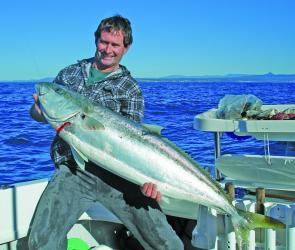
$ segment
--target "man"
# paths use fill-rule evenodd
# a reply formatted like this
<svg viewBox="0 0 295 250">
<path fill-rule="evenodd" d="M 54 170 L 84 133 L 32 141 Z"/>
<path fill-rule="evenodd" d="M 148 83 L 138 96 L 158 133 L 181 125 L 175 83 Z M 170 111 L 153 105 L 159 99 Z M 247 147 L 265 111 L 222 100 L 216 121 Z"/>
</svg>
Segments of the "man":
<svg viewBox="0 0 295 250">
<path fill-rule="evenodd" d="M 55 173 L 45 190 L 40 200 L 34 217 L 29 239 L 29 249 L 48 250 L 61 250 L 66 249 L 67 245 L 66 235 L 81 215 L 97 201 L 101 203 L 116 215 L 133 234 L 145 249 L 160 249 L 179 250 L 183 249 L 183 244 L 169 225 L 157 202 L 161 200 L 161 195 L 157 190 L 155 185 L 151 183 L 145 183 L 141 188 L 91 163 L 87 163 L 85 170 L 80 169 L 74 161 L 69 145 L 56 135 L 51 147 L 51 155 L 56 167 Z M 130 72 L 123 66 L 119 64 L 122 58 L 132 44 L 132 32 L 129 20 L 118 15 L 102 20 L 95 33 L 96 54 L 94 58 L 83 60 L 60 71 L 54 82 L 62 85 L 85 96 L 90 100 L 101 104 L 137 122 L 142 122 L 144 104 L 142 93 L 135 79 L 131 77 Z M 31 111 L 32 117 L 38 121 L 44 121 L 38 102 L 38 95 L 34 95 L 35 103 Z"/>
</svg>

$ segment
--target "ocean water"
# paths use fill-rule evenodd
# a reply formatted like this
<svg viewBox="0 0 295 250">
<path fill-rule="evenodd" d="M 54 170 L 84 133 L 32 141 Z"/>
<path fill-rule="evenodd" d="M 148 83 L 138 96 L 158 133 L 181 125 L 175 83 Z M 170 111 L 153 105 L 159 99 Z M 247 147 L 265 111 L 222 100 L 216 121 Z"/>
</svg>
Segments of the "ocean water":
<svg viewBox="0 0 295 250">
<path fill-rule="evenodd" d="M 262 100 L 264 104 L 295 104 L 295 83 L 221 83 L 173 82 L 140 82 L 145 98 L 145 122 L 159 125 L 163 127 L 162 134 L 167 137 L 185 151 L 203 167 L 213 174 L 214 162 L 214 134 L 193 129 L 193 122 L 194 116 L 217 106 L 220 99 L 227 94 L 253 94 Z M 50 178 L 54 170 L 49 154 L 49 149 L 54 132 L 50 125 L 39 123 L 31 119 L 28 112 L 33 102 L 34 83 L 16 82 L 12 83 L 0 83 L 0 130 L 0 185 L 13 184 L 19 182 L 43 178 Z M 264 154 L 263 142 L 251 138 L 244 140 L 236 140 L 224 135 L 222 139 L 222 153 L 235 153 Z M 271 142 L 271 155 L 285 155 L 287 145 L 283 142 Z"/>
</svg>

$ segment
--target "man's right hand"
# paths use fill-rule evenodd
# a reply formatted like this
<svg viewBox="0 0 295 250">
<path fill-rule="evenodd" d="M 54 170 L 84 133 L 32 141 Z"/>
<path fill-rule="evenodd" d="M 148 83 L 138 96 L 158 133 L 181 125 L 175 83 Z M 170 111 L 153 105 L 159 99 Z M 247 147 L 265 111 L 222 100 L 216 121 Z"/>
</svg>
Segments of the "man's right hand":
<svg viewBox="0 0 295 250">
<path fill-rule="evenodd" d="M 156 184 L 150 182 L 146 182 L 141 188 L 142 193 L 146 196 L 156 200 L 158 202 L 160 202 L 161 198 L 161 194 L 157 189 L 157 188 Z"/>
</svg>

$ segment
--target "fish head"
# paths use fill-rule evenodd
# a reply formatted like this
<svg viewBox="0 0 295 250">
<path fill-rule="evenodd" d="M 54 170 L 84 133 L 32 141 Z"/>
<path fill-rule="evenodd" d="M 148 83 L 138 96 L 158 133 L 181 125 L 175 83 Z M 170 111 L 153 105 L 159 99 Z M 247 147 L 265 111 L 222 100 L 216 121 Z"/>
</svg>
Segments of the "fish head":
<svg viewBox="0 0 295 250">
<path fill-rule="evenodd" d="M 40 83 L 36 84 L 36 93 L 37 91 L 39 101 L 41 105 L 42 112 L 46 119 L 51 123 L 55 123 L 60 124 L 58 123 L 64 122 L 68 120 L 79 113 L 81 108 L 77 104 L 74 99 L 66 88 L 60 85 L 46 82 L 47 83 Z"/>
</svg>

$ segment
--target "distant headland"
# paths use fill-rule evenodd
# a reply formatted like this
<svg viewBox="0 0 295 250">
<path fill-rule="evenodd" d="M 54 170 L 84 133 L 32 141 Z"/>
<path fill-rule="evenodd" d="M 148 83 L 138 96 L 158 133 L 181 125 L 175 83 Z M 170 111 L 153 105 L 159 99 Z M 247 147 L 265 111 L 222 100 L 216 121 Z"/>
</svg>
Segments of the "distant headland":
<svg viewBox="0 0 295 250">
<path fill-rule="evenodd" d="M 164 77 L 152 78 L 137 78 L 137 80 L 142 81 L 170 81 L 203 82 L 271 82 L 294 82 L 295 84 L 295 74 L 274 74 L 270 72 L 270 73 L 260 75 L 252 74 L 238 74 L 216 75 L 194 76 L 173 75 Z"/>
</svg>

